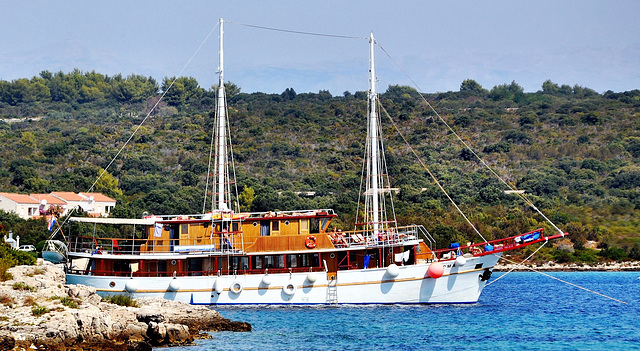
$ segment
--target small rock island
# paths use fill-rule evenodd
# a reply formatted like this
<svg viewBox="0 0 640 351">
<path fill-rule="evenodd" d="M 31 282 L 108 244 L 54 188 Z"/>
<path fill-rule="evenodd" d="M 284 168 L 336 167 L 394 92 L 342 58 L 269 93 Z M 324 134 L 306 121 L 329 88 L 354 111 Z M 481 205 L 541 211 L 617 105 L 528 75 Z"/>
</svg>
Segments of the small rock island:
<svg viewBox="0 0 640 351">
<path fill-rule="evenodd" d="M 195 306 L 159 298 L 123 299 L 130 306 L 124 306 L 110 302 L 96 294 L 95 288 L 79 285 L 65 285 L 65 276 L 62 268 L 40 259 L 36 266 L 19 266 L 8 269 L 10 279 L 0 283 L 0 350 L 150 350 L 156 346 L 170 346 L 190 344 L 196 339 L 210 337 L 205 331 L 252 331 L 249 323 L 231 321 L 222 317 L 215 311 L 205 306 Z"/>
</svg>

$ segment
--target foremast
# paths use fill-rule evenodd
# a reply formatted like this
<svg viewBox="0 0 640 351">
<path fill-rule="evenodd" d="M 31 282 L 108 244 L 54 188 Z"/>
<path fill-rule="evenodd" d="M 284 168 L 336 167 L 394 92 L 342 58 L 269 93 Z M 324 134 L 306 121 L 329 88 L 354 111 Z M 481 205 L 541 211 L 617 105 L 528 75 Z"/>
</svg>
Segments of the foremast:
<svg viewBox="0 0 640 351">
<path fill-rule="evenodd" d="M 387 213 L 385 203 L 385 193 L 389 193 L 390 188 L 387 180 L 385 183 L 385 171 L 384 154 L 377 108 L 377 80 L 375 70 L 375 46 L 376 42 L 372 32 L 369 39 L 370 48 L 369 57 L 369 71 L 370 71 L 368 104 L 367 143 L 365 155 L 366 161 L 367 176 L 364 197 L 365 195 L 365 205 L 363 229 L 366 235 L 371 237 L 375 240 L 389 232 L 389 224 L 395 225 L 395 218 L 391 221 L 387 220 Z"/>
<path fill-rule="evenodd" d="M 220 18 L 219 27 L 220 25 L 219 42 L 219 66 L 218 70 L 219 78 L 217 97 L 216 124 L 216 174 L 217 178 L 215 182 L 214 191 L 215 195 L 212 201 L 212 206 L 214 211 L 225 212 L 230 210 L 231 206 L 229 172 L 229 157 L 227 147 L 227 106 L 224 79 L 224 59 L 223 38 L 224 32 L 223 28 L 224 20 Z"/>
</svg>

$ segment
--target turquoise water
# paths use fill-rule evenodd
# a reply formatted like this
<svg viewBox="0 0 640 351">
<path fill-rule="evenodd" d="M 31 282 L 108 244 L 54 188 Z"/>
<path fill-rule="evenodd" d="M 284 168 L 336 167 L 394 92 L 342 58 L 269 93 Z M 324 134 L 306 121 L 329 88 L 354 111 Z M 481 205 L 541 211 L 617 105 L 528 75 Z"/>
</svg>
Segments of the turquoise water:
<svg viewBox="0 0 640 351">
<path fill-rule="evenodd" d="M 275 349 L 288 350 L 538 350 L 640 350 L 640 272 L 557 272 L 550 275 L 627 302 L 623 304 L 588 292 L 535 273 L 512 273 L 484 290 L 478 303 L 471 305 L 336 306 L 312 307 L 215 307 L 225 318 L 250 322 L 254 327 L 251 333 L 224 332 L 211 334 L 213 338 L 209 340 L 199 340 L 196 346 L 156 349 L 165 351 L 236 350 Z M 494 273 L 492 281 L 502 274 Z"/>
</svg>

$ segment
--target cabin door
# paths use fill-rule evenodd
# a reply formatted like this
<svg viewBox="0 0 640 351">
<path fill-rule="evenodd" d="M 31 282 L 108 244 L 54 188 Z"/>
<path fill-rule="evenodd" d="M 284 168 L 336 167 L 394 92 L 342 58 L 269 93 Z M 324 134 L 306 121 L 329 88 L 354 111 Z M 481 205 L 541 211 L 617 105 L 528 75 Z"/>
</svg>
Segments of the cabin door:
<svg viewBox="0 0 640 351">
<path fill-rule="evenodd" d="M 179 235 L 178 226 L 179 225 L 171 225 L 170 230 L 170 252 L 173 252 L 174 250 L 174 246 L 178 244 Z"/>
</svg>

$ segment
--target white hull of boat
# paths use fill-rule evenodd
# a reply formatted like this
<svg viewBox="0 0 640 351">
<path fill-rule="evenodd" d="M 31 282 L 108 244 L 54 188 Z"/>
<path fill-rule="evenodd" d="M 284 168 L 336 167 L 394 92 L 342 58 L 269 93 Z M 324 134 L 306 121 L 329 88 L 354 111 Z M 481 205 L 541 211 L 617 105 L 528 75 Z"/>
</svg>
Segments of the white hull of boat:
<svg viewBox="0 0 640 351">
<path fill-rule="evenodd" d="M 390 277 L 386 268 L 362 269 L 338 271 L 336 280 L 330 279 L 333 274 L 324 272 L 269 274 L 267 279 L 264 275 L 251 274 L 231 276 L 149 277 L 116 277 L 67 274 L 67 284 L 82 284 L 95 287 L 100 295 L 112 295 L 127 294 L 134 298 L 145 297 L 159 297 L 194 304 L 338 304 L 428 304 L 476 303 L 486 282 L 480 278 L 486 269 L 492 269 L 499 258 L 500 254 L 469 258 L 464 266 L 456 266 L 453 261 L 443 261 L 444 275 L 436 279 L 430 278 L 427 273 L 429 264 L 419 264 L 399 267 L 397 277 Z"/>
</svg>

